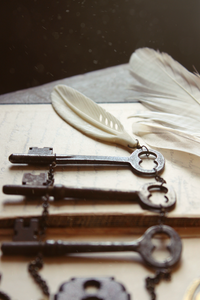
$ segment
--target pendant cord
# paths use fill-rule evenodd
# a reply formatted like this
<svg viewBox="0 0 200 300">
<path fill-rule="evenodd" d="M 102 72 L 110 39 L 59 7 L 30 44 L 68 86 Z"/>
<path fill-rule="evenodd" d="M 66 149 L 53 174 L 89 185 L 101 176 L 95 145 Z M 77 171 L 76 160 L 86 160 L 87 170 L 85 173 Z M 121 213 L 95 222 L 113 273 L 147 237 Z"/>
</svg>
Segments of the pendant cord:
<svg viewBox="0 0 200 300">
<path fill-rule="evenodd" d="M 41 289 L 44 295 L 48 297 L 48 299 L 50 295 L 50 291 L 46 281 L 42 278 L 38 271 L 42 269 L 44 264 L 43 260 L 42 255 L 43 254 L 39 253 L 38 254 L 34 261 L 30 262 L 28 266 L 28 270 L 30 274 Z M 46 232 L 47 223 L 49 212 L 49 195 L 47 194 L 43 199 L 43 203 L 42 205 L 43 209 L 42 216 L 40 224 L 40 229 L 39 238 L 40 242 L 44 237 Z M 53 162 L 49 167 L 47 186 L 53 186 L 54 182 L 54 170 L 56 166 L 56 162 Z"/>
<path fill-rule="evenodd" d="M 28 266 L 28 270 L 30 274 L 33 278 L 35 281 L 40 287 L 43 292 L 43 294 L 47 296 L 48 298 L 50 295 L 50 293 L 49 288 L 46 281 L 44 280 L 38 272 L 38 271 L 42 269 L 43 265 L 43 263 L 42 254 L 39 253 L 35 259 L 34 261 L 30 262 Z"/>
<path fill-rule="evenodd" d="M 154 277 L 147 277 L 145 280 L 146 284 L 145 286 L 151 297 L 151 300 L 156 300 L 157 298 L 155 291 L 155 286 L 160 283 L 161 280 L 163 279 L 169 281 L 171 278 L 171 274 L 170 270 L 162 269 L 164 270 L 158 270 L 155 275 Z"/>
</svg>

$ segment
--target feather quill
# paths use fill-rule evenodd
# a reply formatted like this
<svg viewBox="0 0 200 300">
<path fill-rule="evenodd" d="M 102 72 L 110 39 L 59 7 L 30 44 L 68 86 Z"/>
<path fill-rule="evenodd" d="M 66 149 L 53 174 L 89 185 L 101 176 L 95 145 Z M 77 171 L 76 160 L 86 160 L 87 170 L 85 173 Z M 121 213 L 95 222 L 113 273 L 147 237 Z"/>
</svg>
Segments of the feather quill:
<svg viewBox="0 0 200 300">
<path fill-rule="evenodd" d="M 63 85 L 55 86 L 51 95 L 52 102 L 52 106 L 59 116 L 69 124 L 78 130 L 87 135 L 93 138 L 102 140 L 108 142 L 116 143 L 128 147 L 135 148 L 138 142 L 127 133 L 119 120 L 111 114 L 90 99 L 85 96 L 74 89 L 70 87 Z"/>
<path fill-rule="evenodd" d="M 136 92 L 133 98 L 138 100 L 147 108 L 152 111 L 138 114 L 133 116 L 141 118 L 137 126 L 133 124 L 134 133 L 142 135 L 144 140 L 150 145 L 159 148 L 168 148 L 188 152 L 200 156 L 200 127 L 199 123 L 200 117 L 200 76 L 190 72 L 166 53 L 161 53 L 152 49 L 146 48 L 135 50 L 130 59 L 130 71 L 135 80 L 135 84 L 132 84 L 130 88 Z M 156 131 L 157 135 L 154 134 Z"/>
</svg>

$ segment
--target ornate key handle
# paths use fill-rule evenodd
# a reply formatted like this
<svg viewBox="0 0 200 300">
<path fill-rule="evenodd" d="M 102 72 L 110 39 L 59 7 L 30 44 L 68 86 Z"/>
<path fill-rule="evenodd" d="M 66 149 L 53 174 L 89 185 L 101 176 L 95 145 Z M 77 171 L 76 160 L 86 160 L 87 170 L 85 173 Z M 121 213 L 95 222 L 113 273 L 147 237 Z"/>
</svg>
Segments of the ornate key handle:
<svg viewBox="0 0 200 300">
<path fill-rule="evenodd" d="M 141 148 L 134 151 L 129 158 L 129 160 L 132 166 L 139 175 L 143 175 L 145 176 L 150 175 L 148 176 L 155 175 L 155 168 L 157 172 L 158 173 L 164 170 L 165 164 L 165 160 L 163 156 L 160 152 L 157 151 L 152 149 Z M 153 155 L 155 157 L 154 162 L 156 165 L 156 169 L 155 167 L 152 169 L 145 169 L 141 167 L 142 158 L 141 157 L 142 155 L 146 155 L 148 157 L 149 155 Z"/>
<path fill-rule="evenodd" d="M 176 265 L 179 261 L 181 256 L 182 248 L 182 244 L 179 234 L 170 227 L 166 225 L 157 225 L 149 228 L 144 234 L 141 238 L 140 246 L 140 250 L 139 251 L 144 261 L 149 265 L 157 269 L 167 269 L 172 267 Z M 158 261 L 153 258 L 152 253 L 156 246 L 152 244 L 152 239 L 156 234 L 160 234 L 160 233 L 168 235 L 170 239 L 170 243 L 167 247 L 170 253 L 170 255 L 167 259 L 162 262 Z"/>
<path fill-rule="evenodd" d="M 37 253 L 41 253 L 45 256 L 60 256 L 72 253 L 82 253 L 113 252 L 134 251 L 139 253 L 142 257 L 145 263 L 152 267 L 156 269 L 170 268 L 177 264 L 180 259 L 182 248 L 182 244 L 179 236 L 171 227 L 164 225 L 158 225 L 151 227 L 146 231 L 142 237 L 137 240 L 130 242 L 84 242 L 86 243 L 78 242 L 71 242 L 48 240 L 45 242 L 32 241 L 28 242 L 4 242 L 1 248 L 3 255 L 37 255 Z M 156 233 L 164 233 L 170 237 L 170 243 L 167 247 L 170 253 L 170 255 L 166 260 L 162 261 L 158 261 L 153 258 L 152 253 L 155 248 L 151 240 Z"/>
<path fill-rule="evenodd" d="M 172 186 L 162 185 L 160 183 L 156 182 L 148 183 L 142 186 L 142 187 L 138 193 L 138 195 L 140 199 L 141 206 L 152 211 L 158 212 L 165 211 L 169 211 L 173 209 L 175 207 L 176 203 L 176 194 Z M 163 191 L 164 195 L 161 194 L 161 197 L 164 197 L 165 201 L 164 202 L 163 200 L 161 204 L 157 203 L 153 203 L 150 198 L 151 198 L 153 190 L 162 193 Z"/>
</svg>

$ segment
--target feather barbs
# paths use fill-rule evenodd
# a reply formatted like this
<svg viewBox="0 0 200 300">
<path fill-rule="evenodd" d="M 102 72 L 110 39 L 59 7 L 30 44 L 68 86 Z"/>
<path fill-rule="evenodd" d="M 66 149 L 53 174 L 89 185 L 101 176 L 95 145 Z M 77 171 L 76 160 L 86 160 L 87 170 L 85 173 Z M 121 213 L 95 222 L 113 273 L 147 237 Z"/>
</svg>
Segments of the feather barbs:
<svg viewBox="0 0 200 300">
<path fill-rule="evenodd" d="M 164 148 L 188 152 L 200 156 L 199 146 L 200 142 L 200 127 L 199 123 L 200 117 L 200 76 L 190 72 L 166 53 L 161 53 L 152 49 L 146 48 L 142 48 L 135 51 L 130 58 L 130 71 L 135 80 L 130 88 L 134 90 L 135 94 L 132 98 L 138 100 L 147 108 L 152 112 L 142 112 L 133 116 L 141 118 L 137 124 L 133 124 L 133 132 L 142 135 L 144 140 L 153 147 Z"/>
<path fill-rule="evenodd" d="M 133 77 L 143 85 L 139 87 L 140 86 L 135 85 L 142 91 L 142 87 L 148 87 L 152 89 L 157 95 L 164 92 L 167 94 L 173 95 L 181 100 L 183 100 L 182 98 L 189 103 L 191 98 L 200 105 L 199 91 L 200 93 L 200 77 L 190 72 L 180 64 L 176 61 L 169 55 L 165 53 L 161 53 L 152 49 L 146 48 L 142 48 L 135 51 L 132 55 L 129 62 L 130 66 L 130 71 Z"/>
</svg>

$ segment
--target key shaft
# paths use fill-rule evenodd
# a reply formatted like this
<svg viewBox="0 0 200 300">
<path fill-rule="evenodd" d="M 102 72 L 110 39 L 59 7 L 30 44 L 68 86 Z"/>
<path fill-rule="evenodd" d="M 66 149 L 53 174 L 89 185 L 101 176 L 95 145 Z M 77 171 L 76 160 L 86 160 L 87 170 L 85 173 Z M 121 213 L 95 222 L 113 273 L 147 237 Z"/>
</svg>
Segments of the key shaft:
<svg viewBox="0 0 200 300">
<path fill-rule="evenodd" d="M 127 243 L 115 242 L 91 242 L 87 243 L 79 242 L 67 242 L 59 240 L 56 241 L 52 240 L 48 240 L 45 242 L 39 242 L 35 241 L 25 242 L 13 242 L 3 243 L 2 248 L 3 254 L 8 255 L 37 255 L 38 252 L 42 252 L 44 256 L 61 256 L 72 253 L 89 253 L 106 252 L 137 251 L 139 244 L 136 242 Z"/>
<path fill-rule="evenodd" d="M 42 186 L 36 187 L 38 186 L 20 185 L 3 185 L 3 193 L 12 195 L 35 196 L 44 196 L 47 194 L 54 197 L 55 200 L 59 200 L 65 198 L 91 199 L 120 200 L 124 199 L 128 200 L 139 201 L 138 197 L 139 191 L 132 190 L 124 191 L 109 189 L 82 188 L 66 187 L 58 184 L 53 186 Z"/>
<path fill-rule="evenodd" d="M 73 155 L 48 155 L 28 154 L 11 154 L 9 157 L 9 161 L 15 164 L 48 164 L 54 162 L 59 165 L 78 164 L 103 164 L 114 165 L 118 164 L 122 166 L 125 166 L 129 164 L 128 157 L 124 157 L 100 156 L 95 156 Z"/>
</svg>

